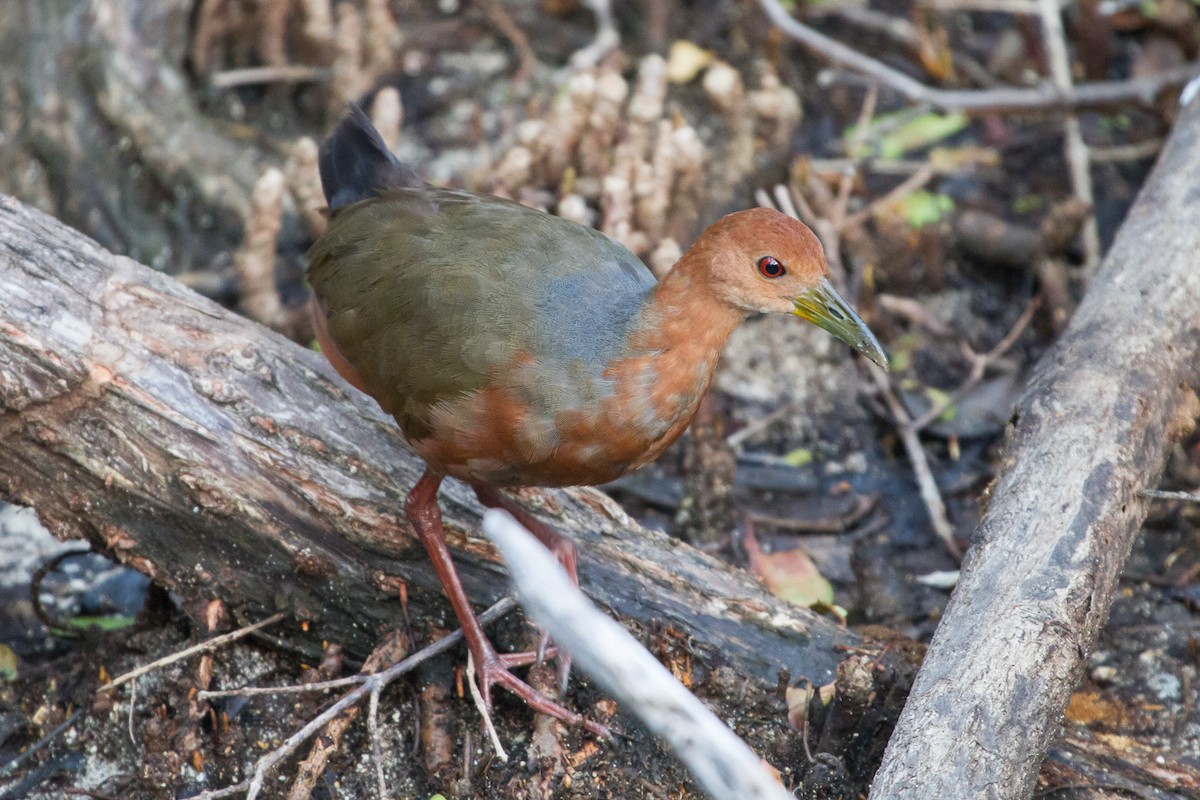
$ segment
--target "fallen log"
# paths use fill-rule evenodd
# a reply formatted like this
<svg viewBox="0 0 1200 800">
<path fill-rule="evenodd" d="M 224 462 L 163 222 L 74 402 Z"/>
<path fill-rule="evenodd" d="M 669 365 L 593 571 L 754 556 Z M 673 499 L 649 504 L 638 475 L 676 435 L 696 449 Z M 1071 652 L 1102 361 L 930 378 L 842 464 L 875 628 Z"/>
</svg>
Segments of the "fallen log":
<svg viewBox="0 0 1200 800">
<path fill-rule="evenodd" d="M 423 550 L 402 518 L 402 499 L 422 468 L 374 402 L 348 387 L 319 356 L 245 320 L 126 257 L 115 256 L 42 213 L 0 195 L 0 498 L 33 507 L 56 536 L 86 539 L 187 598 L 221 597 L 246 621 L 285 609 L 310 622 L 308 634 L 294 630 L 289 638 L 314 650 L 323 639 L 365 656 L 381 632 L 401 619 L 400 589 L 405 586 L 410 617 L 442 624 L 453 620 Z M 773 598 L 747 575 L 661 533 L 642 529 L 598 490 L 523 491 L 526 503 L 580 542 L 582 586 L 597 603 L 629 621 L 684 630 L 706 664 L 727 664 L 774 687 L 781 669 L 822 684 L 832 680 L 844 647 L 861 641 L 831 621 Z M 476 603 L 491 603 L 506 591 L 497 555 L 478 530 L 481 510 L 467 487 L 448 480 L 441 499 L 446 530 L 468 592 Z"/>
<path fill-rule="evenodd" d="M 973 539 L 958 583 L 873 783 L 871 798 L 1028 798 L 1043 757 L 1111 605 L 1122 565 L 1147 513 L 1148 501 L 1138 490 L 1155 487 L 1171 444 L 1194 425 L 1200 406 L 1200 196 L 1195 187 L 1200 168 L 1200 102 L 1193 100 L 1181 114 L 1157 165 L 1127 217 L 1101 269 L 1063 336 L 1041 362 L 1013 414 L 1004 466 L 990 493 L 991 504 Z"/>
</svg>

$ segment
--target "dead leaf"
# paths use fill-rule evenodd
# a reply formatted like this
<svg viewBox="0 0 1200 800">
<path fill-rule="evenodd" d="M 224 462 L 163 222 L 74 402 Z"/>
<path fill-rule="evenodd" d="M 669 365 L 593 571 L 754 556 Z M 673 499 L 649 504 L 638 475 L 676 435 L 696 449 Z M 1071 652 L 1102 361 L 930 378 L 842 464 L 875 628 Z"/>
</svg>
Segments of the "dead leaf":
<svg viewBox="0 0 1200 800">
<path fill-rule="evenodd" d="M 770 592 L 778 597 L 807 607 L 819 602 L 833 605 L 833 589 L 829 581 L 822 576 L 807 553 L 800 548 L 769 554 L 762 550 L 753 532 L 752 526 L 748 525 L 743 542 L 748 555 L 750 571 L 759 578 Z"/>
</svg>

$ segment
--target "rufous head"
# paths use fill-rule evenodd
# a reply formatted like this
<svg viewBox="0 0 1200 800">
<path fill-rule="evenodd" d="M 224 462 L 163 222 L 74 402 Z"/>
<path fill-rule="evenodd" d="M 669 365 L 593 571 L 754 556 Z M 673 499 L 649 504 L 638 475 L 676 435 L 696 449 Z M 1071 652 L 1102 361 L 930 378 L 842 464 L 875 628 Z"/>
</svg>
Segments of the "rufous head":
<svg viewBox="0 0 1200 800">
<path fill-rule="evenodd" d="M 748 313 L 759 312 L 795 314 L 821 327 L 853 347 L 869 359 L 886 368 L 888 359 L 873 333 L 833 286 L 821 244 L 813 232 L 800 221 L 772 209 L 756 208 L 729 214 L 713 224 L 697 240 L 689 254 L 696 257 L 718 299 Z"/>
</svg>

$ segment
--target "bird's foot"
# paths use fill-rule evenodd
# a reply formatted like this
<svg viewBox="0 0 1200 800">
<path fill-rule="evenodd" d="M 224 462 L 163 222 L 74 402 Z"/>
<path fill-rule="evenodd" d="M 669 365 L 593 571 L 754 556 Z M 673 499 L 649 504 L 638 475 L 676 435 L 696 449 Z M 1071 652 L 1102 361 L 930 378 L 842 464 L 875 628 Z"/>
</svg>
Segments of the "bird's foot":
<svg viewBox="0 0 1200 800">
<path fill-rule="evenodd" d="M 558 656 L 558 651 L 556 647 L 551 646 L 544 649 L 498 654 L 497 657 L 505 668 L 510 670 L 516 668 L 543 663 L 546 657 L 554 658 Z"/>
<path fill-rule="evenodd" d="M 537 649 L 534 653 L 536 663 L 540 665 L 547 656 L 556 658 L 556 676 L 558 680 L 558 690 L 565 693 L 568 683 L 571 665 L 571 656 L 564 650 L 560 650 L 550 644 L 550 634 L 544 630 L 540 635 Z"/>
<path fill-rule="evenodd" d="M 498 654 L 497 657 L 506 669 L 510 669 L 533 665 L 541 665 L 547 659 L 556 659 L 556 674 L 559 692 L 565 692 L 567 688 L 570 669 L 572 661 L 569 654 L 551 644 L 549 633 L 543 631 L 540 635 L 537 650 L 510 653 Z"/>
<path fill-rule="evenodd" d="M 579 583 L 577 561 L 577 549 L 573 541 L 564 537 L 560 537 L 550 545 L 550 550 L 557 558 L 575 587 L 579 589 Z M 556 659 L 558 686 L 560 692 L 565 692 L 568 684 L 571 665 L 571 655 L 564 650 L 559 650 Z M 556 649 L 550 646 L 550 636 L 548 632 L 543 631 L 540 636 L 537 651 L 537 663 L 541 664 L 548 651 Z"/>
<path fill-rule="evenodd" d="M 518 697 L 535 712 L 553 717 L 572 727 L 580 726 L 602 739 L 612 739 L 611 731 L 605 726 L 568 709 L 548 697 L 511 673 L 510 668 L 531 664 L 537 660 L 537 652 L 531 652 L 500 655 L 493 651 L 474 661 L 474 667 L 485 713 L 490 714 L 492 707 L 491 689 L 495 684 L 503 687 Z"/>
</svg>

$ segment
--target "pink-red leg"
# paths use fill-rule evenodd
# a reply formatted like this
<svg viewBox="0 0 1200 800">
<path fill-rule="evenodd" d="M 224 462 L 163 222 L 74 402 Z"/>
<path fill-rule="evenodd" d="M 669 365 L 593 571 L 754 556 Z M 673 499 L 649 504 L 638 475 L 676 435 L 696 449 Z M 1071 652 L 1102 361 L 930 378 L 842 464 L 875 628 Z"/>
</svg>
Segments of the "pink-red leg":
<svg viewBox="0 0 1200 800">
<path fill-rule="evenodd" d="M 497 488 L 480 484 L 471 484 L 478 499 L 485 507 L 505 510 L 549 549 L 558 559 L 575 585 L 579 586 L 577 567 L 577 549 L 573 540 L 561 534 L 551 526 L 543 522 L 534 516 L 512 498 Z"/>
<path fill-rule="evenodd" d="M 575 586 L 579 586 L 577 566 L 577 549 L 574 541 L 562 535 L 551 526 L 539 520 L 513 499 L 497 488 L 479 484 L 471 484 L 477 497 L 485 507 L 501 509 L 509 513 L 556 556 Z M 571 658 L 565 651 L 560 651 L 557 658 L 558 674 L 560 689 L 565 691 L 570 670 Z M 549 641 L 549 634 L 543 633 L 539 642 L 537 660 L 540 664 Z"/>
<path fill-rule="evenodd" d="M 405 503 L 406 515 L 424 546 L 458 619 L 474 661 L 485 706 L 491 713 L 491 685 L 499 684 L 518 696 L 534 711 L 557 718 L 569 725 L 582 725 L 595 734 L 606 737 L 610 734 L 606 728 L 550 700 L 511 673 L 483 631 L 460 581 L 444 538 L 441 514 L 437 501 L 437 492 L 443 477 L 427 470 L 409 493 Z"/>
</svg>

